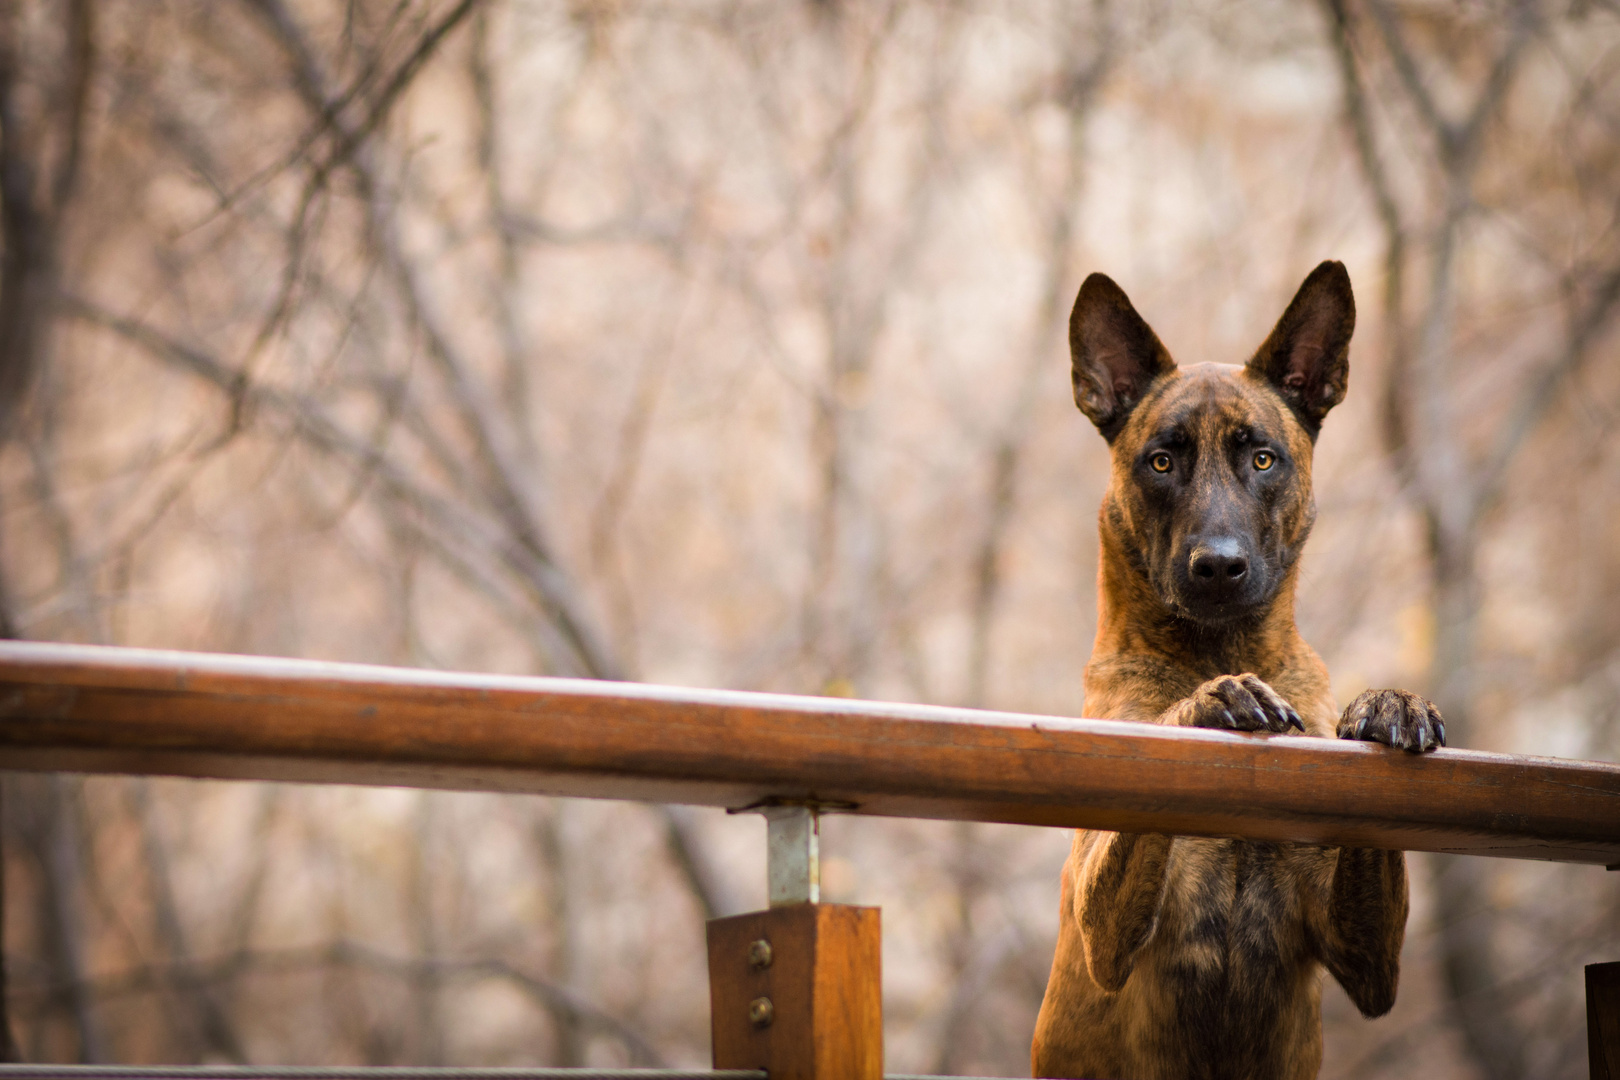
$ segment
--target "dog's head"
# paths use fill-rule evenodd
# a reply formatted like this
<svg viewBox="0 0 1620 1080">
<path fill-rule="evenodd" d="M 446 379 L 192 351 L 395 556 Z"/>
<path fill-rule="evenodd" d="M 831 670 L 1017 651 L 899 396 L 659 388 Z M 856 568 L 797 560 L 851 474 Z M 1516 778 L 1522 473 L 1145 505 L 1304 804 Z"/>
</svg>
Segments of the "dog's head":
<svg viewBox="0 0 1620 1080">
<path fill-rule="evenodd" d="M 1325 415 L 1345 396 L 1355 309 L 1349 277 L 1341 262 L 1324 262 L 1309 275 L 1264 344 L 1246 365 L 1200 364 L 1181 369 L 1113 280 L 1094 273 L 1083 284 L 1070 317 L 1070 334 L 1075 402 L 1110 443 L 1113 479 L 1103 506 L 1103 525 L 1174 616 L 1207 626 L 1227 625 L 1265 612 L 1290 574 L 1315 518 L 1310 476 L 1313 445 Z"/>
</svg>

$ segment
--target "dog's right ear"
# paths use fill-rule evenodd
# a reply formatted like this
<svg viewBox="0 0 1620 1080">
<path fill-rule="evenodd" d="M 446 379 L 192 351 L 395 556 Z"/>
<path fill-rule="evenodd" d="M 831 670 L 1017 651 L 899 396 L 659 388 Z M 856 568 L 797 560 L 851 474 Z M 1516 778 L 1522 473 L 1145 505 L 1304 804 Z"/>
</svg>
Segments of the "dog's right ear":
<svg viewBox="0 0 1620 1080">
<path fill-rule="evenodd" d="M 1107 276 L 1094 272 L 1082 283 L 1068 322 L 1075 403 L 1111 444 L 1154 380 L 1175 369 L 1174 362 L 1151 328 L 1136 311 L 1121 288 Z"/>
</svg>

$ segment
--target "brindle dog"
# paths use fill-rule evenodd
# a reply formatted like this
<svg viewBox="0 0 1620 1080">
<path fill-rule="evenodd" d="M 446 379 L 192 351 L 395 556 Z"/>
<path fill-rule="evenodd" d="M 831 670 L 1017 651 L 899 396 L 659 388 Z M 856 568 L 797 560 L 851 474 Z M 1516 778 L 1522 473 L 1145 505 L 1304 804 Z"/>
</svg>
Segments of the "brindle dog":
<svg viewBox="0 0 1620 1080">
<path fill-rule="evenodd" d="M 1338 716 L 1324 664 L 1296 631 L 1294 613 L 1299 557 L 1313 522 L 1312 450 L 1323 419 L 1345 396 L 1355 303 L 1344 265 L 1326 261 L 1310 274 L 1265 343 L 1244 367 L 1204 363 L 1181 370 L 1117 284 L 1097 273 L 1083 283 L 1070 319 L 1075 401 L 1111 445 L 1112 479 L 1101 509 L 1098 632 L 1085 678 L 1087 716 L 1238 731 L 1363 739 L 1418 753 L 1444 745 L 1444 724 L 1430 702 L 1399 690 L 1367 691 Z M 1059 941 L 1031 1052 L 1035 1076 L 1103 1080 L 1314 1078 L 1321 1064 L 1320 977 L 1326 967 L 1368 1018 L 1393 1007 L 1408 904 L 1404 857 L 1401 852 L 1084 831 L 1077 833 L 1062 881 Z"/>
</svg>

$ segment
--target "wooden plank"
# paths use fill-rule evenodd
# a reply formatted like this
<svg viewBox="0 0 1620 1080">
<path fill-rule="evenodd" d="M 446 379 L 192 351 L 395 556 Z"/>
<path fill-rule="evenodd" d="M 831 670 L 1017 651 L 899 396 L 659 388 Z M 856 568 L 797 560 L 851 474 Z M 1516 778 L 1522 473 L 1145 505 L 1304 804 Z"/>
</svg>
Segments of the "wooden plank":
<svg viewBox="0 0 1620 1080">
<path fill-rule="evenodd" d="M 764 1069 L 773 1080 L 882 1080 L 883 1051 L 882 1038 L 880 915 L 878 908 L 805 903 L 711 921 L 708 925 L 713 1060 L 715 1069 Z"/>
<path fill-rule="evenodd" d="M 0 644 L 0 768 L 520 791 L 747 808 L 768 799 L 813 801 L 863 814 L 1223 836 L 1611 864 L 1620 863 L 1620 765 L 1451 751 L 1417 757 L 1369 744 L 843 700 L 578 681 L 457 674 L 259 658 L 8 642 Z"/>
<path fill-rule="evenodd" d="M 1585 966 L 1585 979 L 1590 1077 L 1594 1080 L 1620 1080 L 1620 962 Z"/>
</svg>

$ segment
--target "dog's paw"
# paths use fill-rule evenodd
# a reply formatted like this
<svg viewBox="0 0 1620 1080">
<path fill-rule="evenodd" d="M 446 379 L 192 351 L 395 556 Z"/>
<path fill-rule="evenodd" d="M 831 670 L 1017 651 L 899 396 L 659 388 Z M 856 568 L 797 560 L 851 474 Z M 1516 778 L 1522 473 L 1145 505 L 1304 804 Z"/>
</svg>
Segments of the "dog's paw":
<svg viewBox="0 0 1620 1080">
<path fill-rule="evenodd" d="M 1337 732 L 1340 738 L 1370 741 L 1415 753 L 1431 751 L 1445 745 L 1445 727 L 1439 711 L 1432 703 L 1417 695 L 1398 690 L 1386 689 L 1364 691 L 1347 708 L 1339 722 Z"/>
<path fill-rule="evenodd" d="M 1181 703 L 1179 721 L 1182 725 L 1240 731 L 1284 732 L 1293 729 L 1303 733 L 1304 726 L 1297 712 L 1268 685 L 1253 673 L 1235 676 L 1222 676 L 1202 684 L 1192 696 Z"/>
</svg>

